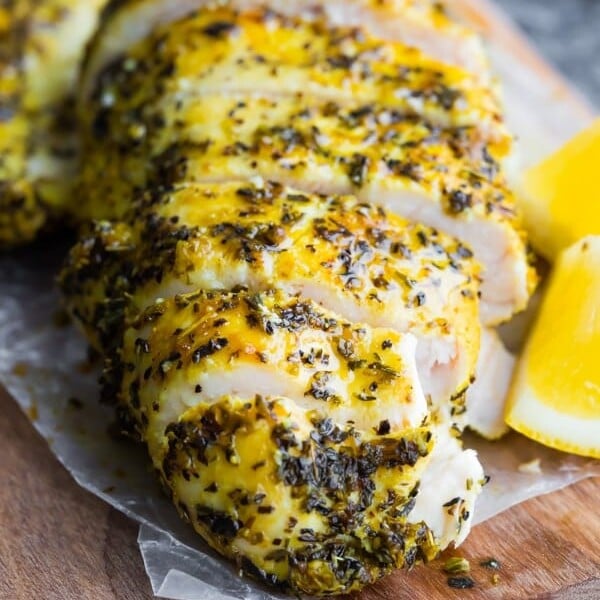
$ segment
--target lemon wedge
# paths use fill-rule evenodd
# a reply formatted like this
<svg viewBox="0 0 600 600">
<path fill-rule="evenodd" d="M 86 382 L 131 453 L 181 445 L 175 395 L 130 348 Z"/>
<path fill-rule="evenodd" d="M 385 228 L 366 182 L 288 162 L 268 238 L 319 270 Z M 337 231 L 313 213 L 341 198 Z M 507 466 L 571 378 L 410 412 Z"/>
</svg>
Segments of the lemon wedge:
<svg viewBox="0 0 600 600">
<path fill-rule="evenodd" d="M 521 204 L 526 228 L 533 246 L 542 255 L 553 262 L 561 251 L 588 234 L 600 234 L 600 118 L 589 127 L 565 145 L 557 152 L 524 173 L 521 183 Z"/>
<path fill-rule="evenodd" d="M 517 365 L 506 409 L 506 421 L 511 427 L 542 444 L 573 453 L 600 458 L 600 236 L 589 236 L 574 244 L 559 256 L 546 291 L 539 314 Z"/>
</svg>

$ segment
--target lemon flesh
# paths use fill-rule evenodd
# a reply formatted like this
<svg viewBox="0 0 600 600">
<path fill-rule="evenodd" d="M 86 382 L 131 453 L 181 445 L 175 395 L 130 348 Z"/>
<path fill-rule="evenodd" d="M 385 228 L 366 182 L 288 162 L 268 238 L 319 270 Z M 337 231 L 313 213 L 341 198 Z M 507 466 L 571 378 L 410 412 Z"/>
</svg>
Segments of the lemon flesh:
<svg viewBox="0 0 600 600">
<path fill-rule="evenodd" d="M 560 255 L 551 278 L 538 316 L 517 367 L 507 405 L 506 420 L 510 426 L 523 434 L 544 444 L 561 450 L 600 458 L 600 236 L 589 236 L 577 242 Z"/>
<path fill-rule="evenodd" d="M 521 184 L 521 205 L 526 226 L 533 246 L 542 255 L 553 262 L 560 252 L 586 235 L 600 234 L 600 118 L 589 127 L 544 161 L 525 172 Z"/>
</svg>

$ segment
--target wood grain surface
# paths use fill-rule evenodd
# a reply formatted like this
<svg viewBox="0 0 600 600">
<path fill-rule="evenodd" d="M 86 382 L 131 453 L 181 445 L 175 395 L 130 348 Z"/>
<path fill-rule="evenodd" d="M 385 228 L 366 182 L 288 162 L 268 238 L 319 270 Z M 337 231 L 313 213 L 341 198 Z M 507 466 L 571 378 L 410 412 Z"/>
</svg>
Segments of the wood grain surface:
<svg viewBox="0 0 600 600">
<path fill-rule="evenodd" d="M 0 600 L 139 600 L 153 597 L 136 543 L 137 528 L 135 524 L 103 502 L 80 488 L 58 462 L 13 400 L 0 389 L 0 568 Z M 454 553 L 470 560 L 476 587 L 470 590 L 454 590 L 448 587 L 440 561 L 409 573 L 397 572 L 352 600 L 506 599 L 549 598 L 583 600 L 600 600 L 600 479 L 583 481 L 565 490 L 529 501 L 475 528 L 465 544 Z M 495 557 L 503 565 L 498 572 L 478 566 L 480 561 Z M 490 581 L 495 572 L 500 577 L 496 586 Z"/>
</svg>

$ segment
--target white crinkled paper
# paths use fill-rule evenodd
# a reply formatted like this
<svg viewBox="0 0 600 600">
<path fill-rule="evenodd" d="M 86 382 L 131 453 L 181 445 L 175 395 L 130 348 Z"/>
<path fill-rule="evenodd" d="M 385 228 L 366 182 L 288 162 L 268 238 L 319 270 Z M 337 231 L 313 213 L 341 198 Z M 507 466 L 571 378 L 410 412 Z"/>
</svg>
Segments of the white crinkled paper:
<svg viewBox="0 0 600 600">
<path fill-rule="evenodd" d="M 141 523 L 138 542 L 154 592 L 159 596 L 184 600 L 270 600 L 281 597 L 236 574 L 232 566 L 218 557 L 182 522 L 156 482 L 143 449 L 131 443 L 115 441 L 106 433 L 113 413 L 98 403 L 97 374 L 81 369 L 86 353 L 86 343 L 72 326 L 57 327 L 54 317 L 60 302 L 52 281 L 66 247 L 57 247 L 50 252 L 28 251 L 20 255 L 0 258 L 0 380 L 28 415 L 35 415 L 33 425 L 48 441 L 51 449 L 80 485 Z M 600 475 L 600 462 L 567 455 L 542 447 L 514 433 L 499 442 L 491 443 L 469 436 L 465 445 L 478 449 L 485 470 L 492 478 L 478 503 L 475 521 L 480 522 L 526 499 L 556 490 L 588 476 Z M 532 163 L 586 124 L 586 116 L 555 96 L 535 73 L 518 64 L 502 50 L 494 49 L 492 54 L 503 79 L 509 116 L 514 131 L 520 133 L 521 163 Z M 518 466 L 540 459 L 541 472 L 523 472 Z M 76 398 L 84 403 L 81 409 L 69 398 Z"/>
</svg>

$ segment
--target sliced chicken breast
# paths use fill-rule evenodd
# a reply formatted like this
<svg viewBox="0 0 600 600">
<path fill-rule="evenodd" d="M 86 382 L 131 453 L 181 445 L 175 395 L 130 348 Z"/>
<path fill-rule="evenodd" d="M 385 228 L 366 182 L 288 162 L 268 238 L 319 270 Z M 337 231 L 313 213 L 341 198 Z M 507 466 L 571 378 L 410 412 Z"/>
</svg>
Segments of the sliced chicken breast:
<svg viewBox="0 0 600 600">
<path fill-rule="evenodd" d="M 457 419 L 464 411 L 464 393 L 474 375 L 479 335 L 478 302 L 478 269 L 470 254 L 460 243 L 422 225 L 411 224 L 375 206 L 365 204 L 352 197 L 324 197 L 308 195 L 267 182 L 239 183 L 186 185 L 173 192 L 148 197 L 132 207 L 129 225 L 102 223 L 74 249 L 61 277 L 62 287 L 76 315 L 88 331 L 99 336 L 99 348 L 119 339 L 119 328 L 158 298 L 168 298 L 198 289 L 235 289 L 242 286 L 256 292 L 276 288 L 290 295 L 309 298 L 349 320 L 413 333 L 417 339 L 417 367 L 425 392 L 444 419 Z M 114 306 L 112 317 L 106 314 L 109 306 Z"/>
<path fill-rule="evenodd" d="M 222 181 L 245 179 L 258 175 L 305 191 L 329 194 L 355 194 L 364 201 L 381 203 L 394 213 L 452 234 L 467 244 L 484 267 L 481 316 L 484 323 L 493 324 L 506 319 L 525 306 L 535 284 L 535 272 L 531 266 L 514 198 L 505 183 L 500 164 L 502 150 L 485 142 L 476 128 L 442 128 L 377 104 L 346 106 L 304 98 L 279 99 L 241 96 L 230 98 L 217 95 L 176 102 L 160 101 L 116 107 L 105 114 L 106 135 L 100 139 L 90 136 L 88 159 L 83 174 L 89 204 L 78 208 L 100 218 L 125 212 L 133 189 L 143 189 L 150 179 L 153 185 L 172 185 L 180 181 Z M 121 125 L 132 109 L 145 136 L 133 143 L 128 137 L 128 128 Z M 92 185 L 100 172 L 109 175 L 99 184 Z M 177 142 L 169 133 L 177 128 Z"/>
<path fill-rule="evenodd" d="M 494 89 L 481 74 L 446 64 L 397 39 L 373 37 L 376 22 L 384 32 L 382 14 L 402 14 L 402 20 L 444 29 L 446 18 L 430 2 L 354 0 L 297 17 L 305 2 L 280 3 L 283 15 L 242 0 L 188 14 L 185 2 L 113 2 L 86 63 L 79 107 L 86 155 L 75 218 L 93 219 L 68 261 L 60 281 L 71 310 L 106 357 L 102 392 L 148 447 L 153 463 L 179 511 L 211 545 L 251 575 L 310 595 L 355 591 L 393 568 L 435 555 L 439 549 L 464 540 L 485 478 L 474 451 L 464 451 L 455 437 L 465 422 L 464 397 L 472 377 L 479 335 L 477 259 L 483 264 L 483 322 L 496 323 L 523 307 L 535 282 L 514 202 L 500 171 L 510 146 Z M 374 15 L 370 33 L 351 26 L 358 16 Z M 438 396 L 447 416 L 433 402 Z M 482 388 L 473 402 L 488 395 Z"/>
<path fill-rule="evenodd" d="M 225 5 L 233 10 L 247 10 L 266 6 L 288 17 L 301 17 L 309 21 L 324 18 L 333 25 L 345 27 L 359 27 L 384 40 L 397 41 L 420 50 L 438 61 L 465 68 L 485 80 L 489 79 L 488 62 L 479 37 L 472 31 L 449 18 L 443 6 L 438 2 L 427 0 L 330 0 L 326 2 L 311 0 L 227 0 L 216 3 L 212 0 L 120 0 L 111 2 L 103 17 L 99 33 L 95 38 L 90 50 L 83 88 L 86 94 L 90 91 L 98 74 L 135 44 L 148 37 L 157 26 L 165 26 L 200 9 Z"/>
<path fill-rule="evenodd" d="M 196 292 L 151 305 L 127 331 L 107 378 L 119 392 L 118 400 L 128 406 L 140 436 L 148 443 L 150 454 L 181 513 L 211 545 L 227 556 L 244 560 L 241 565 L 248 573 L 307 593 L 346 592 L 374 580 L 392 568 L 412 563 L 415 558 L 431 558 L 441 546 L 461 539 L 469 529 L 473 500 L 481 489 L 483 474 L 473 452 L 462 452 L 458 443 L 420 419 L 424 404 L 415 369 L 415 345 L 413 336 L 347 323 L 310 302 L 277 294 Z M 260 390 L 254 400 L 244 400 L 249 390 Z M 329 555 L 335 546 L 341 565 Z"/>
</svg>

